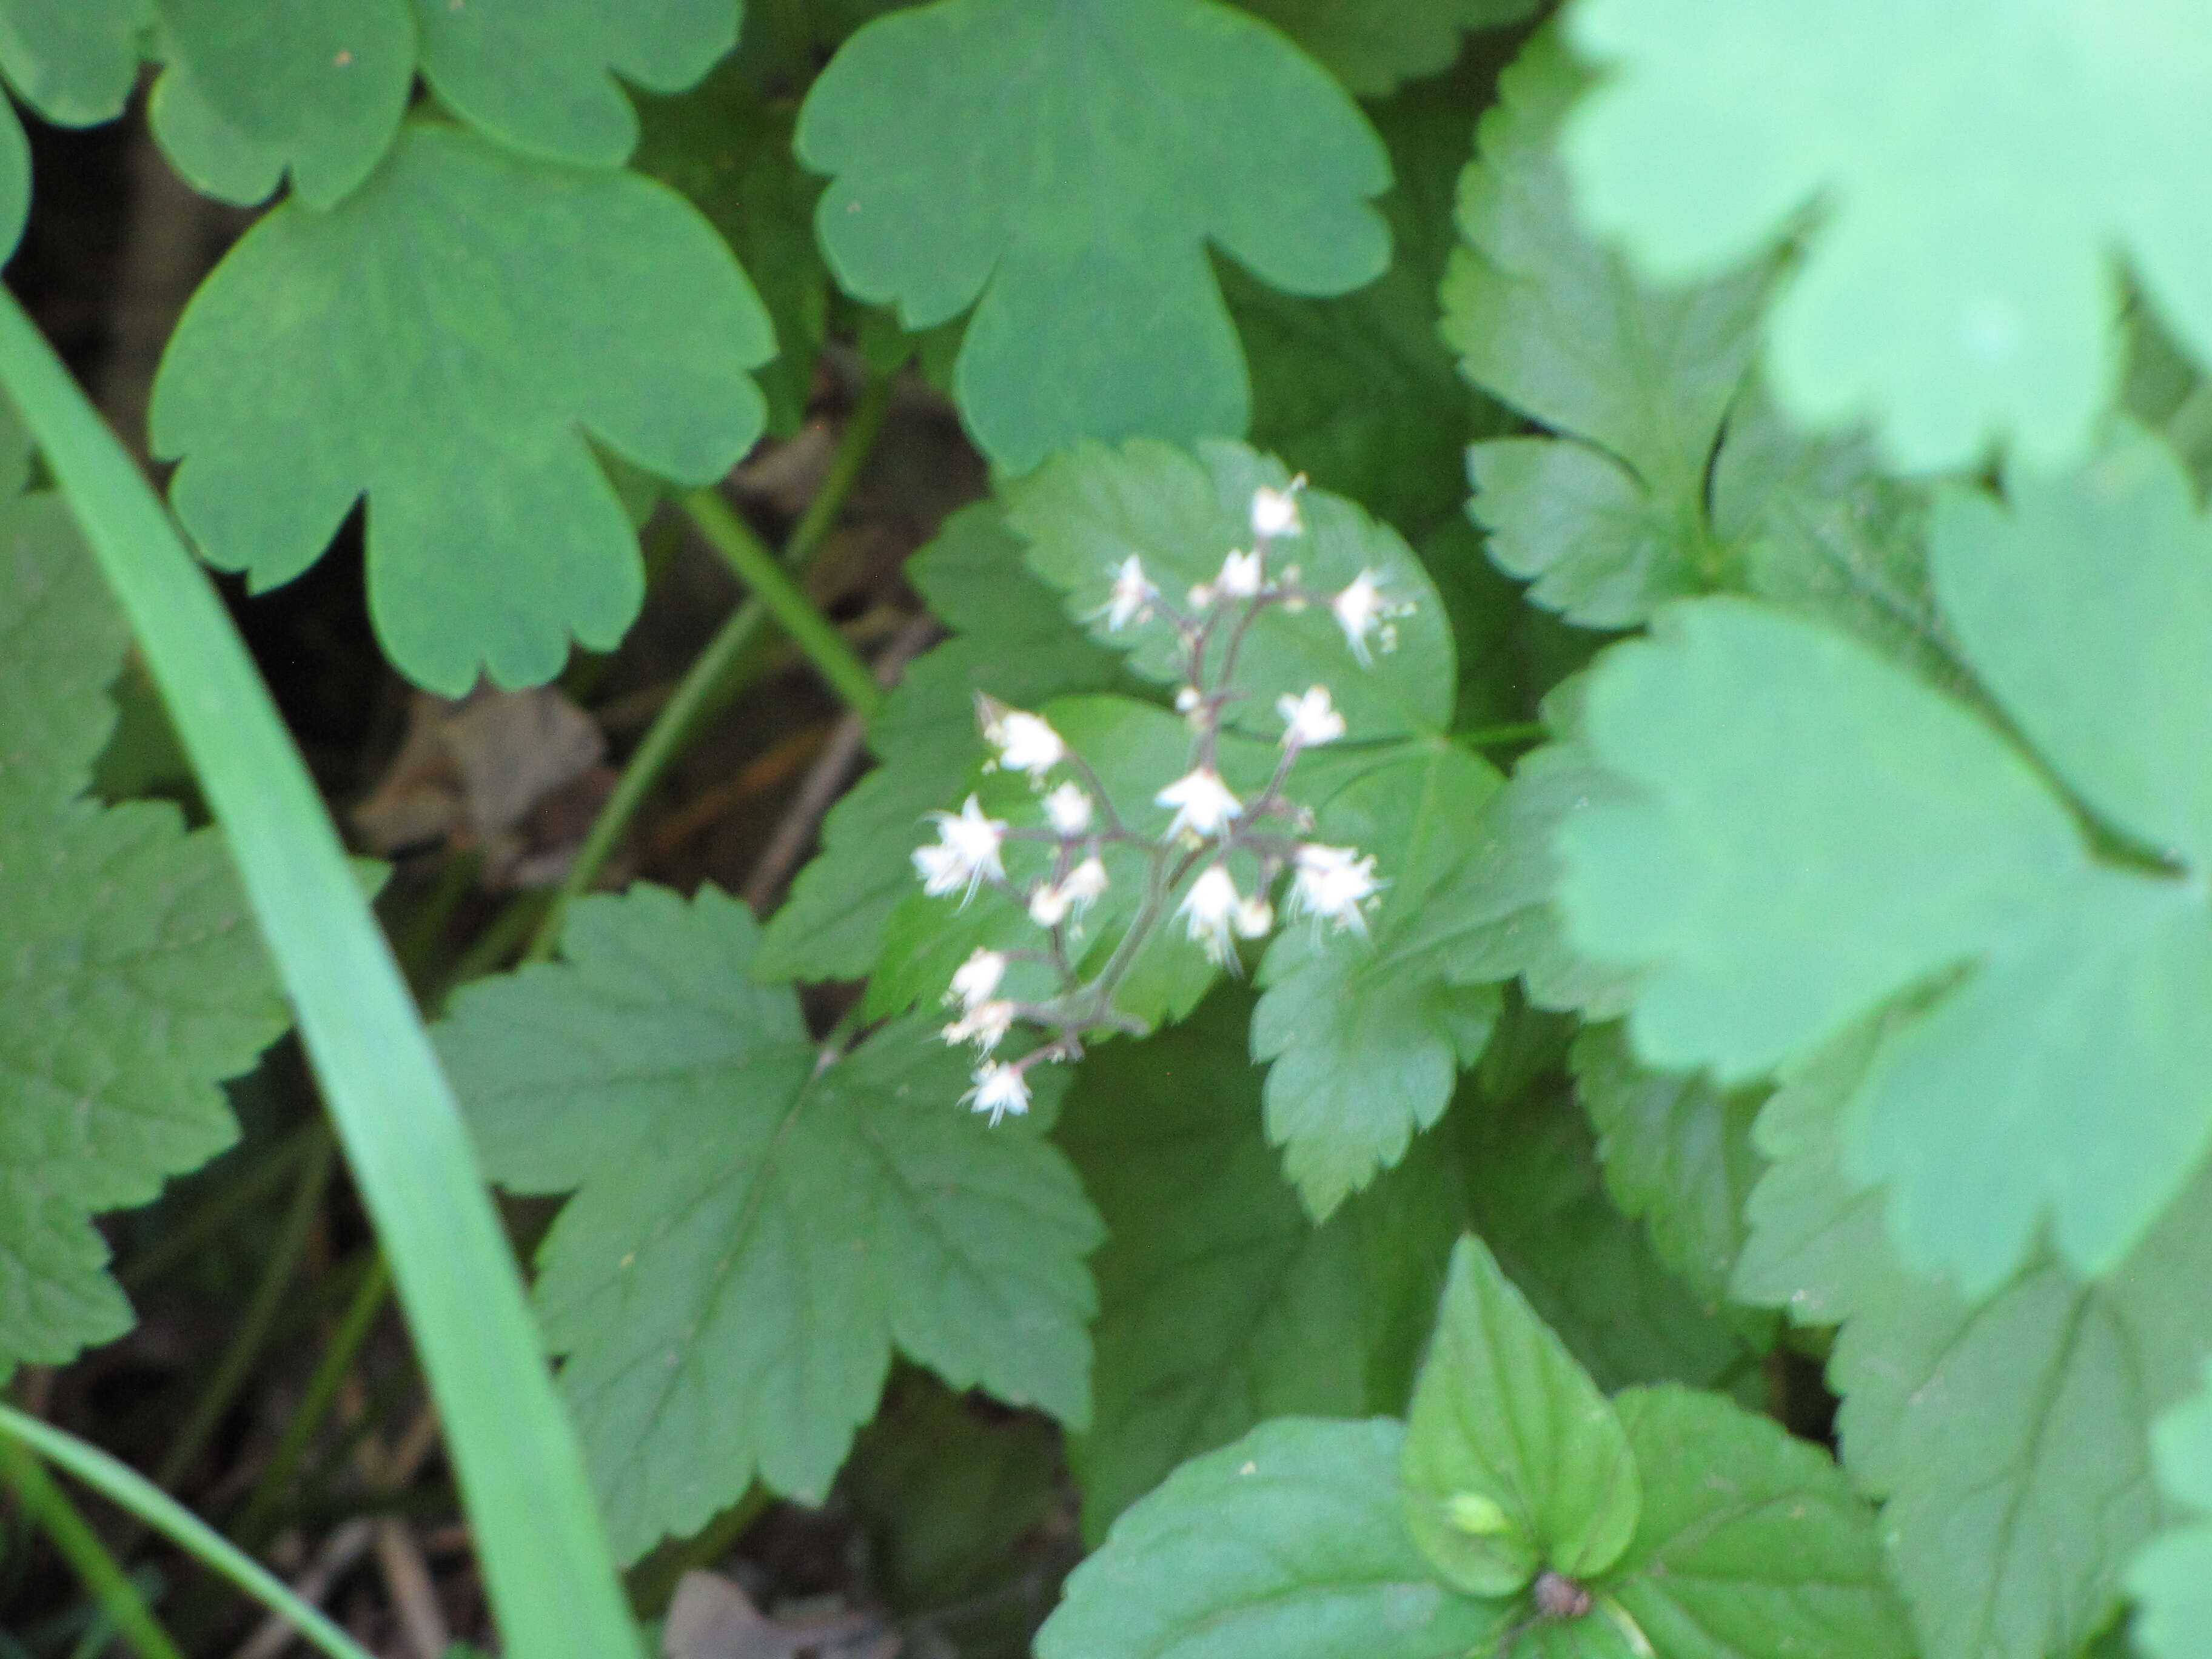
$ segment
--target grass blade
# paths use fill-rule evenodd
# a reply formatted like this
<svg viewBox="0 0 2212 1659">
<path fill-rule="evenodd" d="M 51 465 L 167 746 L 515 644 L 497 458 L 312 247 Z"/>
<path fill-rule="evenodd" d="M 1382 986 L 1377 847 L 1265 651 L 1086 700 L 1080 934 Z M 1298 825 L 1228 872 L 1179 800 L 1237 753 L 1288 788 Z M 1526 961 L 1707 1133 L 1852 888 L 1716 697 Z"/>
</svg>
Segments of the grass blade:
<svg viewBox="0 0 2212 1659">
<path fill-rule="evenodd" d="M 638 1653 L 637 1632 L 624 1607 L 576 1440 L 556 1396 L 514 1261 L 475 1165 L 454 1099 L 390 951 L 376 927 L 325 809 L 210 582 L 185 550 L 157 497 L 17 302 L 0 295 L 0 378 L 44 452 L 125 611 L 238 866 L 247 896 L 279 969 L 360 1192 L 374 1218 L 434 1396 L 507 1651 L 537 1659 L 611 1659 Z"/>
</svg>

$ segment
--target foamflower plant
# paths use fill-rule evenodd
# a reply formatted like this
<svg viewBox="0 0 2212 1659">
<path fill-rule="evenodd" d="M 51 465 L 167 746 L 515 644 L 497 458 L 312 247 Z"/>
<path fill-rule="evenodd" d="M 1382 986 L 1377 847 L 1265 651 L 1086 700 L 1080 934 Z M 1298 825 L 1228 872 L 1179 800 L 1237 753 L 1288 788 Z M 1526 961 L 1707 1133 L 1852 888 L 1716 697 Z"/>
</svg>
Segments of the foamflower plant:
<svg viewBox="0 0 2212 1659">
<path fill-rule="evenodd" d="M 1325 684 L 1275 699 L 1281 729 L 1273 774 L 1257 793 L 1241 798 L 1221 771 L 1224 712 L 1251 694 L 1237 683 L 1240 650 L 1255 619 L 1270 608 L 1326 607 L 1341 626 L 1350 655 L 1361 665 L 1395 643 L 1391 621 L 1412 608 L 1388 594 L 1370 569 L 1334 592 L 1307 590 L 1296 563 L 1277 563 L 1277 545 L 1304 535 L 1297 479 L 1287 489 L 1257 489 L 1250 507 L 1251 546 L 1227 550 L 1218 573 L 1175 603 L 1132 552 L 1109 568 L 1112 584 L 1102 617 L 1111 632 L 1151 628 L 1173 630 L 1185 677 L 1174 701 L 1191 734 L 1183 768 L 1151 795 L 1164 820 L 1140 826 L 1117 811 L 1093 767 L 1044 716 L 978 696 L 977 719 L 993 769 L 1025 774 L 1037 800 L 1034 823 L 989 817 L 972 793 L 957 811 L 933 813 L 938 839 L 915 850 L 912 860 L 927 894 L 1014 904 L 1038 933 L 1034 946 L 975 950 L 951 976 L 944 1040 L 975 1048 L 978 1060 L 964 1103 L 996 1121 L 1028 1109 L 1033 1067 L 1080 1058 L 1086 1041 L 1102 1033 L 1144 1028 L 1115 1006 L 1115 994 L 1148 939 L 1170 927 L 1218 967 L 1237 972 L 1239 942 L 1264 939 L 1285 918 L 1362 933 L 1384 883 L 1370 854 L 1306 840 L 1314 816 L 1292 787 L 1300 756 L 1346 738 L 1348 726 Z M 1098 964 L 1083 949 L 1086 914 L 1113 884 L 1104 854 L 1109 848 L 1135 851 L 1143 888 L 1126 932 Z M 1001 853 L 1007 841 L 1043 843 L 1051 853 L 1048 869 L 1034 879 L 1010 878 Z M 1008 993 L 1008 969 L 1018 963 L 1043 964 L 1054 989 L 1035 999 Z M 1018 1031 L 1036 1036 L 1016 1058 L 1000 1056 Z"/>
</svg>

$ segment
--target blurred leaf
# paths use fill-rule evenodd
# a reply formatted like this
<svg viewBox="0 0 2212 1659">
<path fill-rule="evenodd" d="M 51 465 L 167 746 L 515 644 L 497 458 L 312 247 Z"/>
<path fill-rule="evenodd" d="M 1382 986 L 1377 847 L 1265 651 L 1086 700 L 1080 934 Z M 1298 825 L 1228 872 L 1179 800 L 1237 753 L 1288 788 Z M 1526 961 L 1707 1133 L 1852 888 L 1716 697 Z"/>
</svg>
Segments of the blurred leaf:
<svg viewBox="0 0 2212 1659">
<path fill-rule="evenodd" d="M 1243 9 L 1267 19 L 1327 67 L 1352 91 L 1365 98 L 1389 93 L 1402 81 L 1434 74 L 1449 68 L 1460 50 L 1462 32 L 1510 25 L 1524 20 L 1539 8 L 1542 0 L 1237 0 Z"/>
<path fill-rule="evenodd" d="M 14 89 L 48 119 L 65 126 L 85 126 L 108 120 L 120 113 L 135 85 L 138 69 L 138 36 L 153 23 L 150 0 L 0 0 L 0 64 Z"/>
</svg>

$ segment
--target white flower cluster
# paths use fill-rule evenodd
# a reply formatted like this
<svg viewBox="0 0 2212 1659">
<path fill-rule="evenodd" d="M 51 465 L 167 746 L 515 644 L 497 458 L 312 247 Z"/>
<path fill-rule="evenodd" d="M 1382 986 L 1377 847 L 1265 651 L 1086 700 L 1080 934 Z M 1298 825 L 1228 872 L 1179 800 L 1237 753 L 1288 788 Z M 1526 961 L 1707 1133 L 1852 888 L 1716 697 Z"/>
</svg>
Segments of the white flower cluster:
<svg viewBox="0 0 2212 1659">
<path fill-rule="evenodd" d="M 1271 606 L 1293 611 L 1325 604 L 1362 665 L 1397 643 L 1394 622 L 1413 608 L 1387 595 L 1372 569 L 1328 593 L 1303 587 L 1297 566 L 1271 570 L 1273 544 L 1304 535 L 1299 477 L 1285 489 L 1257 489 L 1249 511 L 1253 546 L 1228 552 L 1217 575 L 1190 588 L 1186 606 L 1168 600 L 1133 551 L 1112 567 L 1107 602 L 1097 614 L 1110 632 L 1157 623 L 1174 629 L 1187 679 L 1175 702 L 1193 732 L 1187 769 L 1152 798 L 1170 814 L 1164 829 L 1146 834 L 1120 818 L 1091 769 L 1044 717 L 978 696 L 979 726 L 994 755 L 985 769 L 1024 773 L 1039 798 L 1041 823 L 1019 826 L 988 815 L 972 793 L 958 811 L 932 813 L 938 839 L 912 854 L 926 893 L 969 902 L 986 887 L 1018 905 L 1042 935 L 1035 950 L 975 950 L 953 975 L 945 1000 L 956 1015 L 942 1030 L 946 1042 L 974 1046 L 980 1058 L 964 1102 L 996 1121 L 1029 1109 L 1032 1066 L 1079 1057 L 1086 1035 L 1133 1025 L 1113 1007 L 1113 996 L 1143 942 L 1172 914 L 1210 960 L 1235 971 L 1238 941 L 1261 939 L 1276 927 L 1275 888 L 1287 878 L 1286 915 L 1362 933 L 1382 886 L 1372 855 L 1302 839 L 1312 815 L 1285 793 L 1299 754 L 1344 738 L 1347 725 L 1325 685 L 1277 697 L 1280 752 L 1270 782 L 1249 799 L 1240 798 L 1218 769 L 1224 710 L 1238 697 L 1234 669 L 1252 622 Z M 1103 965 L 1087 973 L 1079 968 L 1085 915 L 1109 892 L 1109 851 L 1137 890 L 1127 927 Z M 1008 877 L 1003 852 L 1008 841 L 1040 842 L 1050 853 L 1050 873 L 1017 884 Z M 1006 994 L 1008 972 L 1018 963 L 1043 965 L 1058 989 L 1033 1000 Z M 1018 1024 L 1043 1028 L 1048 1038 L 1017 1060 L 995 1057 Z M 1251 890 L 1239 889 L 1237 870 L 1246 872 Z"/>
</svg>

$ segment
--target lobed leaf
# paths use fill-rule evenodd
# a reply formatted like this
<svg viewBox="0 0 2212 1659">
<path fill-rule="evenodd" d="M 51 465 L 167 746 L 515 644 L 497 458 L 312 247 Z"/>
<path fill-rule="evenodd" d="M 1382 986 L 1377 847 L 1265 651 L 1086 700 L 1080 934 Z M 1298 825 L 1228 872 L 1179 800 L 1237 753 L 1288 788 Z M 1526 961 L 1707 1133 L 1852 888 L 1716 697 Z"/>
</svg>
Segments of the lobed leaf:
<svg viewBox="0 0 2212 1659">
<path fill-rule="evenodd" d="M 671 191 L 627 174 L 581 173 L 513 158 L 457 130 L 416 123 L 367 185 L 327 213 L 287 202 L 257 223 L 200 288 L 173 337 L 155 388 L 150 432 L 157 453 L 182 459 L 171 492 L 178 512 L 212 562 L 246 571 L 257 589 L 287 581 L 313 563 L 358 499 L 367 498 L 370 610 L 387 652 L 419 684 L 458 696 L 483 672 L 507 687 L 540 682 L 559 671 L 570 638 L 610 649 L 636 612 L 643 579 L 629 522 L 584 434 L 646 471 L 691 484 L 718 478 L 760 432 L 763 399 L 744 373 L 773 351 L 769 325 L 751 289 L 711 230 Z"/>
<path fill-rule="evenodd" d="M 1252 1055 L 1270 1064 L 1266 1089 L 1267 1139 L 1283 1148 L 1285 1171 L 1316 1218 L 1326 1218 L 1342 1200 L 1403 1157 L 1416 1131 L 1434 1126 L 1450 1103 L 1460 1072 L 1480 1058 L 1497 1016 L 1499 995 L 1478 963 L 1470 972 L 1468 936 L 1480 930 L 1465 910 L 1467 836 L 1500 784 L 1489 766 L 1462 750 L 1431 742 L 1371 770 L 1325 802 L 1311 838 L 1373 855 L 1389 888 L 1368 931 L 1355 933 L 1290 919 L 1263 958 L 1256 981 L 1265 992 L 1253 1016 Z"/>
<path fill-rule="evenodd" d="M 1070 1576 L 1064 1601 L 1036 1638 L 1039 1659 L 1457 1659 L 1494 1645 L 1510 1620 L 1504 1604 L 1471 1600 L 1438 1585 L 1406 1528 L 1396 1472 L 1406 1431 L 1395 1421 L 1340 1422 L 1279 1418 L 1236 1443 L 1188 1463 L 1120 1518 L 1102 1547 Z"/>
<path fill-rule="evenodd" d="M 1893 1032 L 1864 1086 L 1856 1169 L 1893 1185 L 1893 1218 L 1911 1258 L 1954 1270 L 1971 1293 L 1991 1289 L 2021 1260 L 2045 1213 L 2065 1258 L 2092 1273 L 2112 1267 L 2142 1237 L 2212 1138 L 2212 1036 L 2192 1013 L 2212 985 L 2203 903 L 2188 880 L 2094 857 L 2063 804 L 1978 719 L 1842 638 L 1743 605 L 1712 600 L 1669 614 L 1654 642 L 1618 649 L 1595 677 L 1587 708 L 1591 745 L 1643 798 L 1600 809 L 1561 832 L 1562 900 L 1579 945 L 1601 958 L 1644 967 L 1631 1025 L 1640 1052 L 1653 1063 L 1746 1077 L 1815 1047 L 1892 994 L 1947 973 L 1956 981 L 1924 1014 Z M 2009 509 L 1960 490 L 1939 504 L 1932 560 L 1937 590 L 1966 655 L 2013 720 L 2107 821 L 2185 872 L 2198 856 L 2204 810 L 2192 760 L 2201 714 L 2187 639 L 2212 606 L 2212 538 L 2169 452 L 2124 433 L 2094 469 L 2063 480 L 2017 483 Z M 2133 550 L 2127 572 L 2105 584 L 2114 545 Z"/>
<path fill-rule="evenodd" d="M 1723 0 L 1687 15 L 1667 0 L 1581 0 L 1566 12 L 1573 44 L 1606 75 L 1574 116 L 1565 146 L 1581 207 L 1599 230 L 1622 239 L 1646 271 L 1666 281 L 1707 276 L 1753 252 L 1813 216 L 1803 264 L 1775 310 L 1768 362 L 1779 395 L 1794 416 L 1823 425 L 1875 417 L 1887 455 L 1911 471 L 1971 467 L 1995 440 L 2045 466 L 2081 458 L 2117 387 L 2115 252 L 2124 254 L 2165 319 L 2201 361 L 2212 360 L 2212 264 L 2203 254 L 2206 220 L 2181 158 L 2200 152 L 2212 134 L 2202 88 L 2212 67 L 2212 23 L 2187 0 L 2065 0 L 2025 15 L 1997 0 L 1929 9 L 1901 0 L 1846 7 L 1778 9 L 1756 0 Z"/>
<path fill-rule="evenodd" d="M 906 563 L 905 574 L 956 636 L 915 661 L 870 726 L 870 746 L 882 762 L 840 800 L 823 823 L 823 851 L 802 871 L 789 896 L 768 923 L 754 970 L 773 979 L 854 979 L 866 975 L 878 959 L 890 918 L 915 888 L 911 852 L 927 837 L 926 813 L 953 804 L 982 756 L 975 712 L 975 693 L 985 690 L 1012 706 L 1032 709 L 1061 696 L 1107 690 L 1120 680 L 1118 657 L 1086 640 L 1063 613 L 1057 596 L 1023 567 L 1021 545 L 1006 530 L 996 507 L 979 503 L 949 518 L 936 539 Z"/>
<path fill-rule="evenodd" d="M 12 88 L 48 119 L 66 126 L 88 126 L 119 115 L 135 84 L 138 68 L 137 35 L 152 22 L 152 0 L 70 0 L 64 5 L 48 0 L 0 0 L 0 63 Z"/>
<path fill-rule="evenodd" d="M 285 1008 L 216 832 L 185 834 L 173 806 L 141 802 L 104 808 L 83 793 L 116 717 L 105 690 L 123 664 L 126 630 L 58 494 L 21 494 L 30 453 L 11 412 L 0 442 L 0 1374 L 24 1363 L 60 1364 L 131 1328 L 131 1308 L 106 1268 L 110 1252 L 92 1217 L 153 1199 L 168 1177 L 194 1169 L 228 1146 L 237 1131 L 219 1084 L 246 1071 L 286 1024 Z"/>
<path fill-rule="evenodd" d="M 1177 441 L 1241 434 L 1249 416 L 1243 356 L 1206 257 L 1213 244 L 1271 286 L 1308 295 L 1342 293 L 1370 283 L 1389 265 L 1388 234 L 1369 201 L 1389 186 L 1387 157 L 1349 98 L 1315 64 L 1263 24 L 1210 0 L 1135 0 L 1109 8 L 1032 4 L 1030 0 L 939 0 L 875 20 L 848 40 L 809 93 L 798 127 L 797 152 L 808 167 L 832 176 L 817 218 L 821 245 L 845 290 L 869 304 L 895 304 L 907 328 L 929 329 L 974 307 L 953 377 L 956 398 L 981 448 L 1008 472 L 1021 472 L 1074 440 L 1149 434 Z"/>
<path fill-rule="evenodd" d="M 2029 1659 L 2076 1650 L 2108 1622 L 2128 1565 L 2170 1513 L 2152 1481 L 2148 1443 L 2153 1419 L 2191 1393 L 2212 1349 L 2212 1323 L 2193 1289 L 2212 1268 L 2212 1229 L 2203 1173 L 2116 1271 L 2092 1282 L 2039 1255 L 1978 1304 L 1902 1263 L 1882 1222 L 1881 1194 L 1854 1186 L 1845 1150 L 1852 1101 L 1885 1033 L 1869 1023 L 1796 1069 L 1759 1119 L 1757 1141 L 1771 1163 L 1748 1206 L 1752 1229 L 1735 1283 L 1744 1298 L 1782 1308 L 1800 1324 L 1839 1324 L 1828 1380 L 1844 1399 L 1838 1422 L 1844 1465 L 1862 1488 L 1881 1498 L 1891 1571 L 1911 1606 L 1926 1659 Z"/>
<path fill-rule="evenodd" d="M 414 0 L 423 72 L 442 102 L 485 134 L 508 147 L 546 159 L 603 167 L 617 167 L 629 157 L 638 137 L 638 123 L 622 82 L 664 95 L 690 88 L 738 43 L 744 0 Z"/>
<path fill-rule="evenodd" d="M 288 170 L 298 196 L 311 206 L 325 209 L 358 187 L 386 153 L 398 132 L 412 88 L 416 30 L 405 0 L 359 0 L 346 8 L 270 4 L 267 0 L 158 0 L 167 60 L 157 129 L 166 150 L 188 179 L 233 201 L 256 202 L 269 195 Z M 251 152 L 251 167 L 239 166 L 240 152 Z"/>
<path fill-rule="evenodd" d="M 1469 1235 L 1455 1250 L 1438 1315 L 1434 1346 L 1417 1383 L 1410 1412 L 1403 1466 L 1406 1520 L 1423 1552 L 1448 1582 L 1473 1595 L 1510 1596 L 1547 1569 L 1581 1580 L 1595 1577 L 1620 1559 L 1637 1527 L 1640 1502 L 1638 1475 L 1628 1441 L 1611 1406 L 1551 1330 L 1538 1318 L 1480 1242 Z"/>
<path fill-rule="evenodd" d="M 1004 489 L 1007 524 L 1027 542 L 1030 568 L 1066 593 L 1069 614 L 1087 624 L 1094 639 L 1127 652 L 1134 672 L 1161 684 L 1181 685 L 1184 669 L 1174 628 L 1159 617 L 1116 632 L 1107 628 L 1106 605 L 1115 571 L 1132 553 L 1140 556 L 1147 576 L 1177 605 L 1191 586 L 1216 579 L 1226 555 L 1252 542 L 1249 507 L 1256 488 L 1284 488 L 1289 477 L 1280 465 L 1239 444 L 1211 441 L 1191 452 L 1139 438 L 1115 448 L 1084 443 Z M 1455 672 L 1450 629 L 1432 583 L 1405 542 L 1354 503 L 1316 489 L 1299 495 L 1305 533 L 1273 544 L 1270 574 L 1279 579 L 1295 565 L 1304 588 L 1333 592 L 1369 570 L 1386 594 L 1413 608 L 1396 622 L 1396 647 L 1375 652 L 1371 667 L 1358 663 L 1328 607 L 1269 607 L 1249 630 L 1238 660 L 1237 684 L 1249 695 L 1227 714 L 1235 728 L 1275 741 L 1283 728 L 1273 700 L 1322 683 L 1329 689 L 1354 738 L 1363 740 L 1439 729 L 1452 709 Z"/>
<path fill-rule="evenodd" d="M 2153 1445 L 2158 1476 L 2162 1488 L 2197 1518 L 2160 1534 L 2136 1557 L 2128 1570 L 2125 1584 L 2139 1602 L 2133 1632 L 2151 1659 L 2200 1659 L 2212 1637 L 2212 1528 L 2202 1517 L 2212 1506 L 2212 1395 L 2199 1393 L 2155 1424 Z"/>
<path fill-rule="evenodd" d="M 1081 1262 L 1101 1233 L 1071 1170 L 1030 1120 L 992 1127 L 957 1106 L 967 1065 L 925 1029 L 895 1025 L 832 1061 L 808 1038 L 792 993 L 752 981 L 757 930 L 738 904 L 708 889 L 694 902 L 647 888 L 577 905 L 564 935 L 565 960 L 471 988 L 459 996 L 441 1041 L 493 1178 L 516 1193 L 574 1192 L 539 1251 L 538 1309 L 601 1493 L 617 1551 L 630 1559 L 663 1534 L 691 1534 L 742 1493 L 750 1479 L 818 1502 L 881 1389 L 894 1345 L 957 1387 L 981 1386 L 1081 1425 L 1089 1414 L 1091 1280 Z M 1041 1077 L 1039 1115 L 1048 1115 L 1053 1084 Z"/>
</svg>

